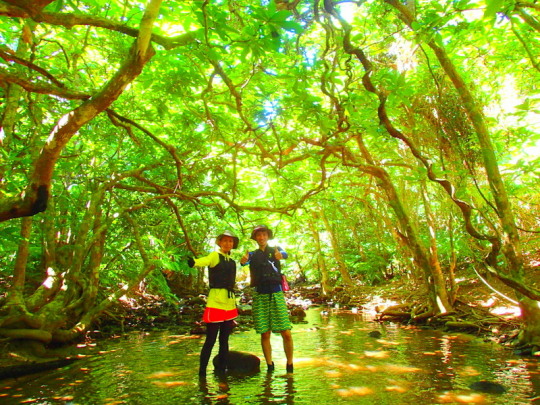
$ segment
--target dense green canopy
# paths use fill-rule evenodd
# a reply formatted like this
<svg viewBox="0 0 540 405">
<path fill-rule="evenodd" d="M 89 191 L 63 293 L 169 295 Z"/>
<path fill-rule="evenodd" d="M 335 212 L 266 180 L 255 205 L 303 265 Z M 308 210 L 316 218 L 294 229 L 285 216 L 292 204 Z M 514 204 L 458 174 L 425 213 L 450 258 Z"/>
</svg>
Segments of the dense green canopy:
<svg viewBox="0 0 540 405">
<path fill-rule="evenodd" d="M 494 275 L 515 289 L 526 320 L 526 341 L 535 341 L 540 332 L 536 304 L 540 294 L 528 284 L 523 259 L 538 246 L 540 124 L 538 118 L 540 54 L 540 6 L 532 1 L 493 0 L 483 1 L 330 1 L 281 0 L 129 1 L 72 0 L 11 1 L 0 1 L 0 98 L 1 105 L 0 216 L 0 268 L 8 289 L 0 316 L 0 335 L 66 342 L 81 333 L 117 298 L 144 285 L 167 294 L 166 276 L 175 272 L 196 288 L 201 281 L 185 263 L 185 258 L 213 250 L 215 236 L 227 228 L 241 235 L 240 251 L 254 247 L 248 237 L 252 227 L 263 222 L 275 230 L 277 241 L 292 253 L 285 272 L 319 283 L 326 294 L 337 285 L 382 282 L 389 274 L 414 277 L 430 299 L 420 318 L 450 311 L 456 298 L 456 269 L 472 268 Z"/>
</svg>

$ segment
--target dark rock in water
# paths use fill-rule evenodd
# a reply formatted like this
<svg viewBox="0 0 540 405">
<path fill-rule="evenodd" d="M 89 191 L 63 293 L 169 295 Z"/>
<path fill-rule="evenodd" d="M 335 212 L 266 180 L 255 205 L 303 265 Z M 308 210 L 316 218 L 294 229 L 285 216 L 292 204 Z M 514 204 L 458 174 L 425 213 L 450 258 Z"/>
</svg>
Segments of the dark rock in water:
<svg viewBox="0 0 540 405">
<path fill-rule="evenodd" d="M 490 393 L 501 394 L 506 392 L 506 391 L 505 387 L 500 384 L 494 382 L 483 380 L 472 383 L 472 384 L 469 385 L 469 388 L 475 391 L 477 391 L 485 393 Z"/>
<path fill-rule="evenodd" d="M 237 374 L 243 374 L 247 375 L 256 373 L 260 371 L 260 359 L 256 356 L 252 354 L 238 351 L 229 351 L 228 362 L 227 360 L 226 370 L 227 372 Z M 213 364 L 216 371 L 221 372 L 225 371 L 223 366 L 220 362 L 219 356 L 217 354 L 213 359 Z"/>
<path fill-rule="evenodd" d="M 375 338 L 380 338 L 382 335 L 380 331 L 372 331 L 368 333 L 368 336 Z"/>
<path fill-rule="evenodd" d="M 514 350 L 514 353 L 519 356 L 529 356 L 533 354 L 533 351 L 531 347 L 525 347 L 523 348 L 518 348 Z"/>
<path fill-rule="evenodd" d="M 294 307 L 291 311 L 291 316 L 293 316 L 302 317 L 302 318 L 306 316 L 306 314 L 304 310 L 300 307 Z"/>
<path fill-rule="evenodd" d="M 31 362 L 23 364 L 4 367 L 0 368 L 0 380 L 10 378 L 17 378 L 22 376 L 41 372 L 50 370 L 55 369 L 66 366 L 72 363 L 77 359 L 74 358 L 66 358 L 62 359 L 43 362 Z"/>
</svg>

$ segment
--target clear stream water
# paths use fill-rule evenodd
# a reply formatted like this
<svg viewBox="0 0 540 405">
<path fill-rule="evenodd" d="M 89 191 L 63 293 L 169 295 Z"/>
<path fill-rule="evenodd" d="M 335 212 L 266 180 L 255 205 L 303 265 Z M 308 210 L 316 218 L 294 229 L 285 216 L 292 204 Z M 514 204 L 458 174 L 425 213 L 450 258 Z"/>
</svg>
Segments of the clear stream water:
<svg viewBox="0 0 540 405">
<path fill-rule="evenodd" d="M 382 324 L 363 319 L 361 315 L 343 311 L 326 314 L 315 308 L 307 311 L 306 323 L 294 325 L 295 374 L 286 374 L 284 357 L 280 335 L 272 336 L 276 371 L 268 375 L 265 368 L 253 376 L 220 376 L 213 374 L 211 365 L 206 381 L 200 381 L 197 375 L 199 352 L 204 338 L 166 332 L 132 333 L 120 338 L 102 341 L 85 349 L 87 356 L 64 368 L 15 380 L 0 381 L 0 404 L 306 404 L 523 404 L 540 403 L 540 378 L 536 359 L 525 359 L 514 355 L 512 351 L 466 334 L 451 334 L 388 323 Z M 254 353 L 262 358 L 258 335 L 251 331 L 232 334 L 230 341 L 231 349 Z M 468 389 L 470 384 L 482 380 L 497 382 L 507 388 L 503 394 L 485 394 Z M 381 338 L 370 337 L 368 333 L 375 330 L 381 331 Z"/>
</svg>

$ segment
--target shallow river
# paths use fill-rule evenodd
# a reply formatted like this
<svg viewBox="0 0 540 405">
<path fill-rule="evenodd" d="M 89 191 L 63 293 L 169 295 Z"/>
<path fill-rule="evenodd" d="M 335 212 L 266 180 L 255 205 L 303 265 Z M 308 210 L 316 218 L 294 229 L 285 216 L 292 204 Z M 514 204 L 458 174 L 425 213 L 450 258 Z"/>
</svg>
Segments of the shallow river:
<svg viewBox="0 0 540 405">
<path fill-rule="evenodd" d="M 272 337 L 276 369 L 273 374 L 267 374 L 266 369 L 252 376 L 220 376 L 213 374 L 210 365 L 208 378 L 202 383 L 197 376 L 199 350 L 204 340 L 192 336 L 176 335 L 172 332 L 134 333 L 84 348 L 87 356 L 64 368 L 15 380 L 0 381 L 0 404 L 239 404 L 435 404 L 439 403 L 462 404 L 540 404 L 540 381 L 536 359 L 528 360 L 513 355 L 512 351 L 465 334 L 451 334 L 391 324 L 382 325 L 363 319 L 361 315 L 342 312 L 321 313 L 318 308 L 307 311 L 306 323 L 294 325 L 295 374 L 285 374 L 285 362 L 280 335 Z M 254 353 L 262 358 L 258 335 L 252 331 L 233 334 L 230 341 L 231 349 Z M 487 380 L 501 384 L 507 391 L 500 394 L 485 394 L 469 389 L 470 384 L 481 380 Z M 368 333 L 376 330 L 381 332 L 381 338 L 370 337 Z"/>
</svg>

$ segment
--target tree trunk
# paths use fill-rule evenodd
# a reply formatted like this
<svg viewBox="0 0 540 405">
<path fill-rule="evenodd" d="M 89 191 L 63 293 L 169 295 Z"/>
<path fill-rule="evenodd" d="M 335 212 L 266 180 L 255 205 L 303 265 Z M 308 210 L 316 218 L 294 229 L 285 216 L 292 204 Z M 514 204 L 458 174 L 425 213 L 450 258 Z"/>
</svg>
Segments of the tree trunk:
<svg viewBox="0 0 540 405">
<path fill-rule="evenodd" d="M 335 206 L 340 212 L 342 216 L 346 219 L 347 228 L 350 232 L 355 243 L 358 251 L 358 255 L 363 262 L 366 258 L 366 256 L 362 242 L 362 239 L 358 231 L 360 228 L 359 223 L 351 218 L 350 217 L 350 211 L 348 211 L 339 204 Z M 353 201 L 348 205 L 353 205 L 354 203 Z"/>
<path fill-rule="evenodd" d="M 429 253 L 431 273 L 433 277 L 433 282 L 436 295 L 436 298 L 440 313 L 445 313 L 450 311 L 451 307 L 450 300 L 448 296 L 444 277 L 438 257 L 438 253 L 436 235 L 436 229 L 435 220 L 431 208 L 428 194 L 426 184 L 423 182 L 421 186 L 427 225 L 429 229 L 430 253 Z"/>
<path fill-rule="evenodd" d="M 519 334 L 518 345 L 523 346 L 532 347 L 535 352 L 540 349 L 540 313 L 538 306 L 539 301 L 533 300 L 521 295 L 519 302 L 523 318 L 526 321 Z"/>
<path fill-rule="evenodd" d="M 320 239 L 319 233 L 317 229 L 316 224 L 312 219 L 308 219 L 309 228 L 312 234 L 314 243 L 315 250 L 316 250 L 314 254 L 317 259 L 318 268 L 321 274 L 321 281 L 322 294 L 325 296 L 329 294 L 332 290 L 332 289 L 329 283 L 328 272 L 324 258 L 322 254 L 321 244 Z M 312 215 L 315 219 L 316 215 L 315 212 L 312 212 Z"/>
<path fill-rule="evenodd" d="M 370 165 L 363 165 L 348 163 L 348 164 L 357 168 L 376 177 L 378 181 L 377 184 L 385 194 L 389 205 L 393 210 L 400 227 L 395 231 L 401 240 L 409 249 L 414 260 L 415 266 L 421 269 L 426 286 L 428 286 L 428 292 L 430 299 L 430 305 L 433 315 L 437 313 L 444 313 L 451 310 L 452 306 L 450 305 L 440 272 L 440 266 L 437 275 L 437 269 L 431 266 L 438 264 L 438 259 L 432 257 L 432 253 L 427 251 L 422 245 L 419 236 L 408 215 L 394 186 L 388 173 L 381 167 L 377 166 L 369 151 L 363 141 L 361 136 L 357 135 L 356 140 L 363 156 Z M 423 317 L 429 314 L 422 314 Z"/>
<path fill-rule="evenodd" d="M 450 288 L 449 299 L 452 304 L 454 304 L 457 297 L 457 286 L 455 278 L 455 271 L 457 263 L 457 257 L 455 248 L 454 237 L 454 227 L 453 214 L 454 213 L 450 212 L 447 226 L 449 235 L 450 251 L 451 251 L 449 261 L 449 276 Z"/>
<path fill-rule="evenodd" d="M 433 51 L 446 74 L 452 82 L 463 103 L 478 139 L 488 180 L 497 209 L 497 214 L 502 230 L 495 244 L 502 246 L 501 250 L 506 259 L 508 273 L 517 281 L 522 283 L 524 274 L 523 261 L 518 231 L 515 222 L 513 211 L 499 168 L 491 138 L 482 110 L 481 104 L 477 101 L 447 54 L 445 49 L 433 40 L 426 42 Z M 530 339 L 531 343 L 537 339 L 533 332 L 539 335 L 540 329 L 536 326 L 540 317 L 539 303 L 535 301 L 534 305 L 530 305 L 530 300 L 518 296 L 525 325 L 526 335 Z M 416 20 L 414 15 L 397 0 L 385 0 L 398 11 L 401 19 L 414 31 L 413 24 Z M 494 254 L 484 260 L 486 265 L 497 270 L 497 260 Z M 531 322 L 531 328 L 527 325 Z"/>
<path fill-rule="evenodd" d="M 333 255 L 342 279 L 343 283 L 348 286 L 353 286 L 353 281 L 342 257 L 341 250 L 335 234 L 322 207 L 320 207 L 318 215 L 323 222 L 326 230 L 329 235 L 332 248 Z"/>
</svg>

